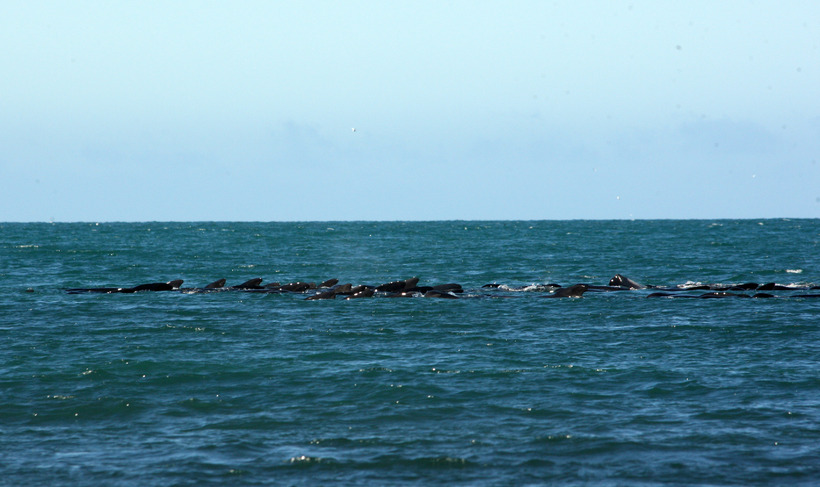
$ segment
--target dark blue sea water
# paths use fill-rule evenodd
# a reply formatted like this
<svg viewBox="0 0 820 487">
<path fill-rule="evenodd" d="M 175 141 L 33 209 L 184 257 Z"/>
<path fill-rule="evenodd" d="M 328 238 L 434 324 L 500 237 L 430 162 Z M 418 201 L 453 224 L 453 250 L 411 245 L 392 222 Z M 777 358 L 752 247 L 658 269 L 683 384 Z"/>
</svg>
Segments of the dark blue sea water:
<svg viewBox="0 0 820 487">
<path fill-rule="evenodd" d="M 0 484 L 7 485 L 553 485 L 816 485 L 820 480 L 820 299 L 799 297 L 820 283 L 820 220 L 212 223 L 110 223 L 0 224 Z M 460 299 L 394 298 L 306 301 L 307 294 L 232 292 L 196 293 L 67 294 L 65 288 L 126 286 L 179 279 L 196 288 L 225 277 L 231 286 L 259 276 L 269 282 L 338 280 L 374 285 L 417 276 L 422 284 L 461 283 L 465 290 Z M 587 292 L 582 298 L 544 299 L 550 289 L 531 284 L 606 284 L 616 272 L 651 285 L 777 283 L 801 289 L 773 291 L 770 299 L 649 299 L 650 290 Z M 510 287 L 481 288 L 491 282 Z"/>
</svg>

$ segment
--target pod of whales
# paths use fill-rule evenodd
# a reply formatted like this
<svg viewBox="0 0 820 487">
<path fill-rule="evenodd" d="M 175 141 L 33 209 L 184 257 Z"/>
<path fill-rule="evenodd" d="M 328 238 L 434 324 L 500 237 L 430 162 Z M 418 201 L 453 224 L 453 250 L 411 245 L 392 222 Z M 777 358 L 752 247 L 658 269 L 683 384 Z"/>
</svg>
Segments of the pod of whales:
<svg viewBox="0 0 820 487">
<path fill-rule="evenodd" d="M 804 291 L 819 290 L 820 286 L 785 285 L 772 282 L 762 284 L 751 282 L 736 284 L 683 284 L 675 286 L 658 286 L 641 284 L 621 274 L 617 274 L 605 285 L 578 283 L 566 287 L 556 283 L 516 286 L 494 283 L 484 285 L 479 288 L 465 290 L 461 284 L 451 283 L 420 287 L 418 276 L 374 285 L 344 283 L 339 285 L 339 279 L 333 278 L 320 283 L 298 281 L 282 284 L 278 282 L 263 284 L 263 278 L 254 278 L 233 286 L 225 286 L 226 279 L 220 279 L 202 287 L 182 287 L 183 279 L 142 284 L 130 287 L 65 288 L 67 294 L 97 293 L 102 294 L 174 291 L 189 294 L 223 292 L 236 292 L 274 294 L 307 294 L 306 300 L 329 300 L 341 295 L 345 300 L 375 297 L 417 297 L 446 299 L 473 298 L 508 298 L 526 292 L 546 292 L 544 298 L 581 298 L 586 293 L 619 292 L 635 292 L 647 298 L 695 298 L 706 299 L 729 298 L 818 298 L 819 294 Z"/>
</svg>

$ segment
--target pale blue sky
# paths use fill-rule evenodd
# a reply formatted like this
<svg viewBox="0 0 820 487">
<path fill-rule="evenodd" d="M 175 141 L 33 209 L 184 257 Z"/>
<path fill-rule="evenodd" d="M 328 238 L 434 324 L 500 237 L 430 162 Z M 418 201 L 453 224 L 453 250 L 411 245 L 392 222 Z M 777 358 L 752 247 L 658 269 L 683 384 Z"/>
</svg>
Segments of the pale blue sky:
<svg viewBox="0 0 820 487">
<path fill-rule="evenodd" d="M 813 1 L 519 1 L 307 2 L 111 1 L 34 2 L 5 0 L 0 9 L 0 221 L 588 219 L 819 217 L 820 209 L 820 3 Z"/>
</svg>

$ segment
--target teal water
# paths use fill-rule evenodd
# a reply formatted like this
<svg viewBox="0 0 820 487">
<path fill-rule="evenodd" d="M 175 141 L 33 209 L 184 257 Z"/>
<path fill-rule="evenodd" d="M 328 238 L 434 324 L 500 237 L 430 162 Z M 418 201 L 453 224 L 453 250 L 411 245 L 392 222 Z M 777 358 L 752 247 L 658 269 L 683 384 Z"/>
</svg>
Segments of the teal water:
<svg viewBox="0 0 820 487">
<path fill-rule="evenodd" d="M 647 299 L 644 291 L 588 292 L 580 299 L 541 299 L 543 290 L 491 294 L 481 288 L 483 284 L 606 283 L 617 272 L 647 284 L 774 282 L 802 286 L 820 285 L 820 220 L 443 222 L 181 223 L 0 224 L 0 484 L 9 485 L 548 485 L 815 485 L 820 476 L 820 302 L 780 292 L 782 299 Z M 339 280 L 373 285 L 414 276 L 424 284 L 461 283 L 467 291 L 464 299 L 386 299 L 305 301 L 302 294 L 144 292 L 131 294 L 66 294 L 65 288 L 125 286 L 184 278 L 186 286 L 201 286 L 223 277 L 232 285 L 259 276 L 270 282 Z"/>
</svg>

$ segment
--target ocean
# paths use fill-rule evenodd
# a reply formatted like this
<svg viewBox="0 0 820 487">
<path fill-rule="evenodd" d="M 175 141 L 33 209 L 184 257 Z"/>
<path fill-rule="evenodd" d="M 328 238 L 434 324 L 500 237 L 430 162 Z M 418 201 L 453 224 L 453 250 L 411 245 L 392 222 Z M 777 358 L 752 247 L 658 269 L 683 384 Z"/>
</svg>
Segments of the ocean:
<svg viewBox="0 0 820 487">
<path fill-rule="evenodd" d="M 761 220 L 340 222 L 290 222 L 0 223 L 0 485 L 143 486 L 198 485 L 511 485 L 817 485 L 820 480 L 820 299 L 811 298 L 820 282 L 820 219 L 767 219 Z M 130 288 L 140 284 L 184 279 L 183 288 L 200 288 L 223 277 L 231 287 L 257 277 L 265 283 L 321 282 L 334 277 L 341 283 L 376 285 L 416 277 L 424 287 L 457 282 L 464 288 L 449 299 L 389 298 L 385 292 L 366 299 L 305 300 L 316 293 L 242 291 L 198 292 L 68 293 L 71 288 Z M 724 299 L 649 298 L 655 289 L 605 290 L 615 274 L 680 295 L 699 296 L 717 288 Z M 575 283 L 593 285 L 579 298 L 543 299 Z M 725 290 L 748 282 L 778 284 L 769 292 Z"/>
</svg>

